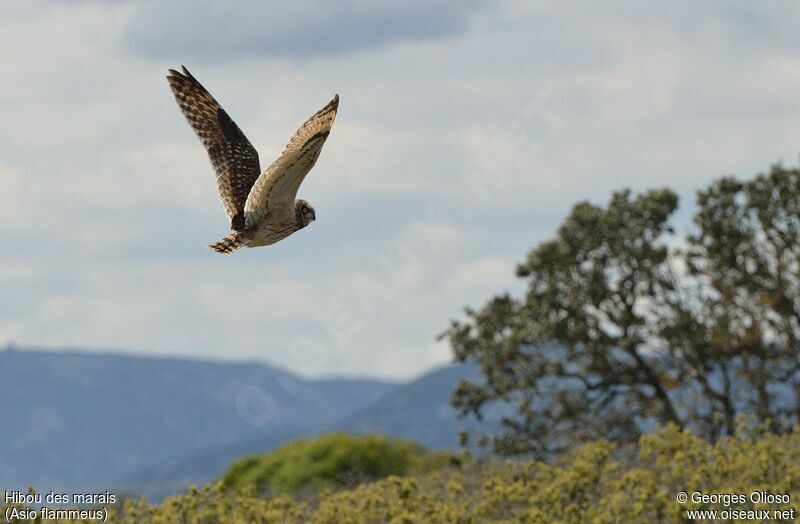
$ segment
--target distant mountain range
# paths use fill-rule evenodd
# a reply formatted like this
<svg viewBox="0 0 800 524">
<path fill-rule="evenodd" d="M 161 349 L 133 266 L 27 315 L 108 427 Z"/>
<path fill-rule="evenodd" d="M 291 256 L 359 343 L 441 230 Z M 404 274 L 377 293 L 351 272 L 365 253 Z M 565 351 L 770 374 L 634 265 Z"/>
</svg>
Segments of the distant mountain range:
<svg viewBox="0 0 800 524">
<path fill-rule="evenodd" d="M 414 439 L 434 449 L 456 448 L 458 428 L 464 425 L 447 401 L 460 378 L 477 376 L 476 368 L 468 366 L 446 366 L 405 384 L 365 379 L 306 379 L 262 363 L 233 363 L 88 352 L 5 349 L 0 352 L 0 397 L 4 407 L 0 429 L 0 490 L 24 489 L 31 484 L 44 491 L 55 489 L 73 491 L 116 489 L 117 493 L 144 494 L 157 498 L 181 490 L 190 483 L 201 484 L 217 477 L 234 459 L 246 454 L 266 451 L 294 438 L 330 431 L 377 432 Z"/>
</svg>

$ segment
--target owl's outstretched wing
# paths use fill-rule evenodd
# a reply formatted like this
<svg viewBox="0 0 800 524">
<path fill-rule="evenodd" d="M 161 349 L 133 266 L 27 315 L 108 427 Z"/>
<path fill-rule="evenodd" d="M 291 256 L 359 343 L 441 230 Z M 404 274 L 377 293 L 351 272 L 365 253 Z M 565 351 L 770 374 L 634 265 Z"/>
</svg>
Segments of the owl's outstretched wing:
<svg viewBox="0 0 800 524">
<path fill-rule="evenodd" d="M 216 172 L 219 192 L 227 213 L 231 220 L 231 229 L 240 230 L 245 227 L 244 212 L 245 203 L 253 185 L 260 175 L 260 166 L 257 152 L 240 129 L 208 91 L 182 66 L 183 73 L 170 69 L 167 77 L 170 87 L 181 110 L 207 150 L 211 162 Z"/>
<path fill-rule="evenodd" d="M 338 110 L 339 98 L 337 94 L 331 101 L 307 120 L 294 134 L 280 156 L 257 179 L 247 199 L 245 206 L 246 227 L 250 227 L 259 222 L 268 213 L 288 213 L 294 216 L 294 203 L 299 187 L 307 174 L 315 164 L 332 127 Z"/>
</svg>

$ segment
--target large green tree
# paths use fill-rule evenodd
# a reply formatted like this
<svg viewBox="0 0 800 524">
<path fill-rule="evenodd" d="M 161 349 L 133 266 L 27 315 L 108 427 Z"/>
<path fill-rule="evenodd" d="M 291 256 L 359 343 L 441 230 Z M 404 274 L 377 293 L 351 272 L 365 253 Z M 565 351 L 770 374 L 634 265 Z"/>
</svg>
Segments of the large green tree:
<svg viewBox="0 0 800 524">
<path fill-rule="evenodd" d="M 737 415 L 751 414 L 769 424 L 774 431 L 785 431 L 800 417 L 800 370 L 798 356 L 800 329 L 800 171 L 774 166 L 770 173 L 742 183 L 725 177 L 698 194 L 694 231 L 684 240 L 676 237 L 669 222 L 678 205 L 678 197 L 667 188 L 637 195 L 624 191 L 614 194 L 607 206 L 578 203 L 552 239 L 537 246 L 516 271 L 529 284 L 526 295 L 518 298 L 504 293 L 477 310 L 467 307 L 465 320 L 455 321 L 443 336 L 450 341 L 456 360 L 479 363 L 482 381 L 461 381 L 451 401 L 464 414 L 484 415 L 496 402 L 512 405 L 502 418 L 502 430 L 491 437 L 496 451 L 506 454 L 557 452 L 585 439 L 601 437 L 630 442 L 657 423 L 673 422 L 712 439 L 734 432 Z"/>
</svg>

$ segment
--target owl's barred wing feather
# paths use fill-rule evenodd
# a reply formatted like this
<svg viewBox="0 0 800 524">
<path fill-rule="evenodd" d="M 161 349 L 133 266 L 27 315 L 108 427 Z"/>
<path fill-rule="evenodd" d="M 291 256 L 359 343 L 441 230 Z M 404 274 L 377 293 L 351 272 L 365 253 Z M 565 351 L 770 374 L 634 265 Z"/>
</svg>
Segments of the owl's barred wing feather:
<svg viewBox="0 0 800 524">
<path fill-rule="evenodd" d="M 231 229 L 240 230 L 245 227 L 244 212 L 245 204 L 252 187 L 261 174 L 258 153 L 240 129 L 208 91 L 193 77 L 186 68 L 182 67 L 183 73 L 170 69 L 167 77 L 170 87 L 183 114 L 202 142 L 208 153 L 211 162 L 216 172 L 219 191 L 222 201 L 231 220 Z"/>
<path fill-rule="evenodd" d="M 315 164 L 332 127 L 338 110 L 339 98 L 336 94 L 329 103 L 309 118 L 294 134 L 278 159 L 273 162 L 260 176 L 254 184 L 245 204 L 245 213 L 246 227 L 250 227 L 259 222 L 268 213 L 280 214 L 287 213 L 293 216 L 295 199 L 300 186 L 306 175 Z"/>
</svg>

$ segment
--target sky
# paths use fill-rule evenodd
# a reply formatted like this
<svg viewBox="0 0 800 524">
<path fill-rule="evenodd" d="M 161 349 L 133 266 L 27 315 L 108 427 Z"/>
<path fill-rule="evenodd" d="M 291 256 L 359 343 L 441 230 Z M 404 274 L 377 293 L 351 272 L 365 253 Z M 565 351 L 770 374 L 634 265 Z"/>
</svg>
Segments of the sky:
<svg viewBox="0 0 800 524">
<path fill-rule="evenodd" d="M 721 175 L 753 176 L 778 161 L 796 166 L 800 149 L 800 4 L 793 2 L 575 2 L 514 0 L 304 1 L 4 0 L 0 10 L 0 344 L 268 362 L 307 376 L 353 375 L 405 379 L 452 360 L 448 345 L 436 338 L 467 305 L 480 306 L 496 293 L 524 291 L 513 269 L 538 242 L 549 239 L 577 201 L 606 202 L 613 191 L 668 186 L 680 193 L 682 205 L 675 222 L 683 234 L 689 228 L 694 192 Z M 229 233 L 208 157 L 176 107 L 164 75 L 184 63 L 219 101 L 259 151 L 263 168 L 277 155 L 298 125 L 338 93 L 341 99 L 337 120 L 320 158 L 297 195 L 315 206 L 317 222 L 278 244 L 222 256 L 205 247 Z"/>
</svg>

